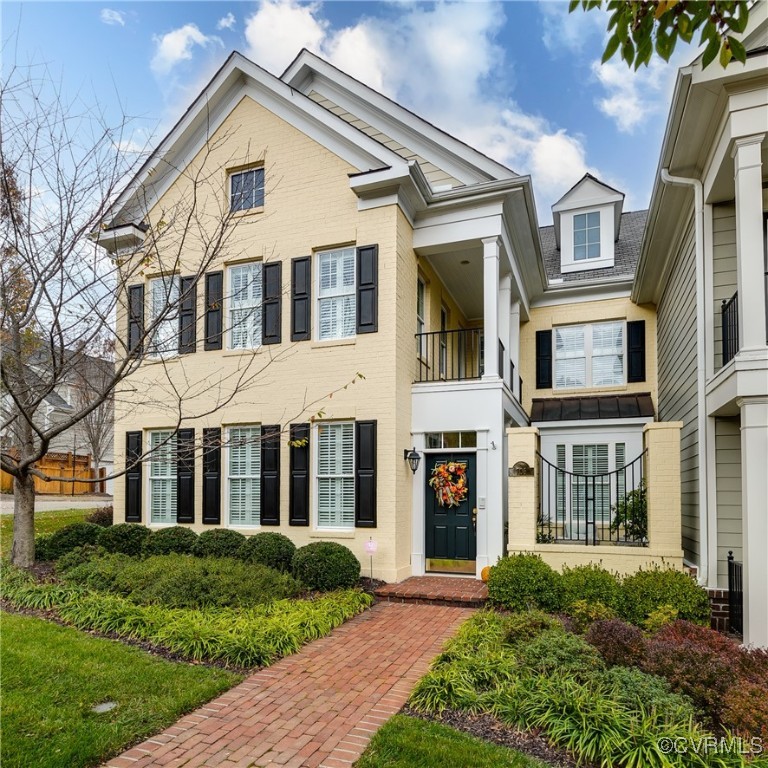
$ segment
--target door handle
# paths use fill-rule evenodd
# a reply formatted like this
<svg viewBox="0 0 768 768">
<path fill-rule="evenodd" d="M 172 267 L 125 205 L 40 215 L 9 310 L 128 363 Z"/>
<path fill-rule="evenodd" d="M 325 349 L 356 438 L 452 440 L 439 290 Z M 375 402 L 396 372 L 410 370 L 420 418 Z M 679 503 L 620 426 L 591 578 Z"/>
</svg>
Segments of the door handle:
<svg viewBox="0 0 768 768">
<path fill-rule="evenodd" d="M 476 507 L 472 509 L 472 524 L 475 531 L 476 531 L 477 517 L 477 515 L 478 511 Z"/>
</svg>

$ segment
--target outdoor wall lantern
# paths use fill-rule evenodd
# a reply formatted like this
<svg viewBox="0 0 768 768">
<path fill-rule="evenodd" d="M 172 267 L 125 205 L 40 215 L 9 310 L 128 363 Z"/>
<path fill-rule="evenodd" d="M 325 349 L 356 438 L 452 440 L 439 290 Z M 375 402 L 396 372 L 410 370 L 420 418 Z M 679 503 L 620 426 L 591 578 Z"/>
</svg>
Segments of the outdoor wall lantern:
<svg viewBox="0 0 768 768">
<path fill-rule="evenodd" d="M 420 461 L 420 454 L 416 451 L 414 446 L 411 450 L 405 449 L 404 452 L 404 458 L 408 463 L 413 474 L 415 474 L 418 468 Z"/>
</svg>

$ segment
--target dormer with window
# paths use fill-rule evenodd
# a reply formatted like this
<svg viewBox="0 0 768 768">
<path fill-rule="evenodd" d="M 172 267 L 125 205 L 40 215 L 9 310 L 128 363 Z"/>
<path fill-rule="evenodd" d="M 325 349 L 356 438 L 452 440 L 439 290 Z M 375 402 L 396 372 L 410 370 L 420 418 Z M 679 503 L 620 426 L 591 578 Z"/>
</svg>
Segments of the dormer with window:
<svg viewBox="0 0 768 768">
<path fill-rule="evenodd" d="M 614 244 L 618 240 L 624 197 L 622 193 L 602 183 L 590 174 L 586 175 L 552 207 L 556 242 L 560 255 L 560 272 L 566 273 L 614 267 Z"/>
</svg>

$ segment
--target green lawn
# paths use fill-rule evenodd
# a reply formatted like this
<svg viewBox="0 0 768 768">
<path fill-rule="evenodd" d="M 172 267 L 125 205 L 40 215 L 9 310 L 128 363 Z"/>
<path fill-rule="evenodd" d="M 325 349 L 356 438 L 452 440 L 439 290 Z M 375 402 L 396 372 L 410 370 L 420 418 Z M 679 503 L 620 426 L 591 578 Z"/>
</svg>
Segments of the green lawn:
<svg viewBox="0 0 768 768">
<path fill-rule="evenodd" d="M 66 509 L 60 510 L 37 512 L 35 516 L 35 531 L 36 535 L 52 533 L 61 528 L 72 523 L 81 522 L 95 510 L 91 509 Z M 0 516 L 0 553 L 5 554 L 9 553 L 11 548 L 13 532 L 13 513 Z"/>
<path fill-rule="evenodd" d="M 445 726 L 398 714 L 384 725 L 376 734 L 368 747 L 356 764 L 354 768 L 448 768 L 538 768 L 544 764 L 539 761 L 521 754 L 511 749 L 491 744 Z"/>
<path fill-rule="evenodd" d="M 0 758 L 3 768 L 75 768 L 97 765 L 129 745 L 170 725 L 179 717 L 236 684 L 243 678 L 228 671 L 199 666 L 169 662 L 118 642 L 97 638 L 35 618 L 1 613 L 0 658 L 2 665 L 2 698 L 0 705 L 2 732 Z M 104 714 L 92 713 L 92 706 L 108 701 L 117 702 L 117 708 Z"/>
</svg>

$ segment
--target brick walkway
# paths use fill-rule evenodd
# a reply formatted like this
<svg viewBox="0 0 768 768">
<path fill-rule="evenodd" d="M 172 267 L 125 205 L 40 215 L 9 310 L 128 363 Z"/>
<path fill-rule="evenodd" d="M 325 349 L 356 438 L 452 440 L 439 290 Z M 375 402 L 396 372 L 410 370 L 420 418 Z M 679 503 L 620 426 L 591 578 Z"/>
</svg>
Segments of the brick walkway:
<svg viewBox="0 0 768 768">
<path fill-rule="evenodd" d="M 387 584 L 376 590 L 376 597 L 380 600 L 386 600 L 394 602 L 475 607 L 482 607 L 487 600 L 488 592 L 486 584 L 473 578 L 430 576 L 410 577 L 399 583 Z"/>
<path fill-rule="evenodd" d="M 175 725 L 106 763 L 109 768 L 143 768 L 150 765 L 171 768 L 200 766 L 314 768 L 349 768 L 364 750 L 374 732 L 403 706 L 417 680 L 425 673 L 432 658 L 439 652 L 443 643 L 472 612 L 465 608 L 380 603 L 323 638 L 306 646 L 302 651 L 254 674 L 228 692 L 178 721 Z"/>
</svg>

